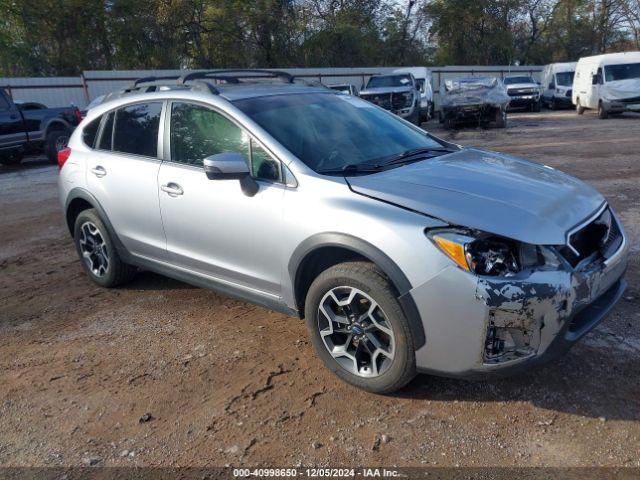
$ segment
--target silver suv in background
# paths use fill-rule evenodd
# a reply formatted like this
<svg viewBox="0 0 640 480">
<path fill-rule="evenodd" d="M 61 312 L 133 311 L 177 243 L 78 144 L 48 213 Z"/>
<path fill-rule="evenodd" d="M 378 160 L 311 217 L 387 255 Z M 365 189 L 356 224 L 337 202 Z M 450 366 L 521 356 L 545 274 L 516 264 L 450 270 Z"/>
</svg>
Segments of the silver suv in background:
<svg viewBox="0 0 640 480">
<path fill-rule="evenodd" d="M 306 320 L 311 341 L 324 364 L 343 380 L 366 390 L 383 393 L 402 388 L 418 371 L 457 377 L 474 377 L 519 371 L 559 356 L 603 319 L 624 292 L 628 249 L 622 225 L 603 197 L 591 187 L 559 171 L 510 156 L 448 143 L 359 98 L 299 84 L 290 75 L 270 71 L 271 80 L 259 80 L 244 72 L 196 72 L 176 79 L 144 80 L 164 87 L 148 94 L 134 87 L 91 110 L 60 155 L 59 191 L 66 221 L 85 271 L 94 282 L 108 288 L 127 283 L 140 267 L 224 293 Z"/>
<path fill-rule="evenodd" d="M 366 87 L 360 91 L 360 97 L 413 123 L 419 125 L 421 120 L 420 99 L 420 90 L 416 80 L 410 72 L 396 73 L 385 75 L 376 75 L 371 77 L 367 83 Z"/>
</svg>

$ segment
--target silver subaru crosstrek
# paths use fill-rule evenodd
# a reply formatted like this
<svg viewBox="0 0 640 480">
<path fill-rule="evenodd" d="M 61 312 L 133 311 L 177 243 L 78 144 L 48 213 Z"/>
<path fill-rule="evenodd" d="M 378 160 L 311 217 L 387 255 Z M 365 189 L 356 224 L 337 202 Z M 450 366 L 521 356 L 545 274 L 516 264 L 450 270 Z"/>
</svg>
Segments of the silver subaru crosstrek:
<svg viewBox="0 0 640 480">
<path fill-rule="evenodd" d="M 98 284 L 108 288 L 127 282 L 139 267 L 227 294 L 306 320 L 314 347 L 325 365 L 346 382 L 373 392 L 390 392 L 403 386 L 419 372 L 458 377 L 475 377 L 519 371 L 559 356 L 605 317 L 624 292 L 628 247 L 621 223 L 600 193 L 584 183 L 555 169 L 502 154 L 448 143 L 368 102 L 322 88 L 299 84 L 287 74 L 268 71 L 256 75 L 220 71 L 191 73 L 180 78 L 147 78 L 91 110 L 60 155 L 59 191 L 67 223 L 86 273 Z"/>
</svg>

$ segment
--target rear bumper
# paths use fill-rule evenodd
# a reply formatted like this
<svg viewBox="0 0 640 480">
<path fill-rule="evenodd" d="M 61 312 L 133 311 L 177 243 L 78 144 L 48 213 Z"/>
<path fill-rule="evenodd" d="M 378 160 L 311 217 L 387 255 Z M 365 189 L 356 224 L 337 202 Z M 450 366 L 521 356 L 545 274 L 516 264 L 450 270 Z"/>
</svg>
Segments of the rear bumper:
<svg viewBox="0 0 640 480">
<path fill-rule="evenodd" d="M 454 266 L 446 268 L 433 278 L 410 292 L 423 321 L 427 343 L 416 352 L 416 365 L 420 372 L 451 377 L 470 378 L 482 378 L 507 375 L 524 371 L 562 356 L 581 338 L 605 318 L 623 294 L 626 284 L 623 277 L 627 267 L 628 246 L 624 244 L 609 262 L 600 261 L 581 271 L 535 271 L 505 279 L 474 276 Z M 506 348 L 502 354 L 492 348 L 498 338 L 502 338 Z"/>
<path fill-rule="evenodd" d="M 478 104 L 474 105 L 466 105 L 442 107 L 442 113 L 445 118 L 451 118 L 457 121 L 476 121 L 483 118 L 489 119 L 493 119 L 494 116 L 499 107 L 488 104 Z"/>
</svg>

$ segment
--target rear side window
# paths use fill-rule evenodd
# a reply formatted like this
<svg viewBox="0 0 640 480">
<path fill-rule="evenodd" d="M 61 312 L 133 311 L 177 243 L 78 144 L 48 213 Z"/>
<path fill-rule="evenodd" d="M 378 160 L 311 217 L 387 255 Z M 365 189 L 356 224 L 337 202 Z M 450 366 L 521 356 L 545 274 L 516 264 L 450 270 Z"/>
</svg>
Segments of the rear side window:
<svg viewBox="0 0 640 480">
<path fill-rule="evenodd" d="M 144 156 L 151 157 L 157 157 L 158 130 L 162 105 L 161 101 L 156 103 L 130 105 L 119 109 L 116 112 L 115 124 L 113 134 L 113 151 Z"/>
<path fill-rule="evenodd" d="M 95 144 L 96 138 L 102 117 L 102 115 L 88 124 L 83 128 L 82 138 L 84 143 L 89 147 L 93 148 Z"/>
<path fill-rule="evenodd" d="M 113 129 L 114 120 L 115 112 L 108 113 L 104 122 L 100 137 L 98 148 L 102 150 L 111 150 L 112 145 Z"/>
<path fill-rule="evenodd" d="M 0 92 L 0 110 L 5 110 L 9 109 L 10 106 L 6 98 L 6 94 L 4 90 L 3 90 L 1 91 Z"/>
</svg>

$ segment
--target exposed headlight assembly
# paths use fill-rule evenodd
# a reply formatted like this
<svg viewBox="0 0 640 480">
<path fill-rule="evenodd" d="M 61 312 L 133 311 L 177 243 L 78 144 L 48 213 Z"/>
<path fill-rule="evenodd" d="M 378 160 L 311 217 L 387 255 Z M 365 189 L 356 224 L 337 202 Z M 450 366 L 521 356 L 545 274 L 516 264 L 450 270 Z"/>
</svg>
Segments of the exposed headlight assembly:
<svg viewBox="0 0 640 480">
<path fill-rule="evenodd" d="M 512 276 L 527 268 L 543 266 L 558 268 L 559 262 L 554 254 L 542 247 L 523 243 L 486 233 L 474 231 L 448 230 L 433 230 L 426 233 L 428 238 L 444 253 L 462 269 L 484 276 Z"/>
</svg>

